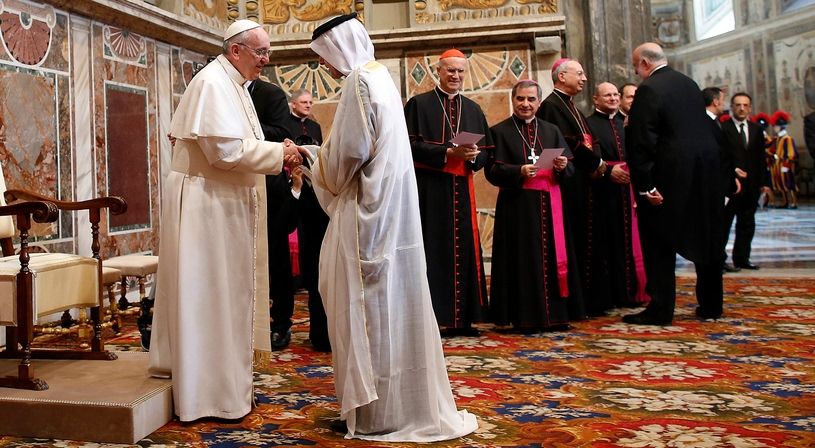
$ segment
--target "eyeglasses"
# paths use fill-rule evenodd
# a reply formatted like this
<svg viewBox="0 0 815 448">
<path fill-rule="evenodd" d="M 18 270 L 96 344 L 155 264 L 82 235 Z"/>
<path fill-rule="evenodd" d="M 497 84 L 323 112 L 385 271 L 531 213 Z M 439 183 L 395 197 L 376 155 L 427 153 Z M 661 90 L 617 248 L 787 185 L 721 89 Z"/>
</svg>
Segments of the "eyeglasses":
<svg viewBox="0 0 815 448">
<path fill-rule="evenodd" d="M 243 43 L 239 42 L 237 42 L 237 44 L 247 48 L 259 57 L 263 58 L 264 57 L 269 58 L 271 52 L 271 48 L 260 48 L 256 49 L 249 46 Z"/>
</svg>

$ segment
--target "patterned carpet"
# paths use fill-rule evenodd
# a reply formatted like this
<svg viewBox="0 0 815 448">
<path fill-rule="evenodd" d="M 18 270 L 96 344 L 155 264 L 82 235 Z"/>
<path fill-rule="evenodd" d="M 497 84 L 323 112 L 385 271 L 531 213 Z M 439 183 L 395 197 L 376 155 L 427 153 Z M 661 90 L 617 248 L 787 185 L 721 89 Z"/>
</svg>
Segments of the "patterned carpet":
<svg viewBox="0 0 815 448">
<path fill-rule="evenodd" d="M 636 327 L 621 323 L 618 315 L 577 323 L 572 331 L 526 336 L 496 332 L 486 325 L 481 337 L 444 339 L 448 368 L 458 406 L 478 415 L 480 430 L 460 440 L 429 445 L 443 447 L 696 447 L 815 447 L 815 284 L 812 280 L 736 278 L 726 279 L 726 318 L 705 322 L 695 319 L 691 281 L 679 278 L 680 296 L 673 327 Z M 289 349 L 274 353 L 272 362 L 256 373 L 257 409 L 237 424 L 212 421 L 183 425 L 174 421 L 140 442 L 140 446 L 210 446 L 233 447 L 289 446 L 400 446 L 347 440 L 327 427 L 337 415 L 329 356 L 311 351 L 307 341 L 307 321 L 302 298 L 298 298 L 294 339 Z M 75 442 L 0 438 L 0 446 L 100 446 Z M 133 335 L 112 341 L 121 349 L 133 349 Z"/>
</svg>

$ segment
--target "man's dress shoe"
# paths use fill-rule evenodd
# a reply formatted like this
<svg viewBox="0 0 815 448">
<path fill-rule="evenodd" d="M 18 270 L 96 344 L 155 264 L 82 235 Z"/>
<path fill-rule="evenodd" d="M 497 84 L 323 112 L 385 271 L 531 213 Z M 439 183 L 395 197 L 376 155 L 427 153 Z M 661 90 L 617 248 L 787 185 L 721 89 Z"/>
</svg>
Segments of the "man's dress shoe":
<svg viewBox="0 0 815 448">
<path fill-rule="evenodd" d="M 622 319 L 623 323 L 638 325 L 656 325 L 663 326 L 672 324 L 672 318 L 659 317 L 654 315 L 646 309 L 640 313 L 625 315 Z"/>
<path fill-rule="evenodd" d="M 757 265 L 753 264 L 748 261 L 749 262 L 734 265 L 738 268 L 752 270 L 757 270 L 761 268 Z"/>
<path fill-rule="evenodd" d="M 725 272 L 730 273 L 738 272 L 742 269 L 741 268 L 724 263 L 722 268 L 724 273 Z"/>
</svg>

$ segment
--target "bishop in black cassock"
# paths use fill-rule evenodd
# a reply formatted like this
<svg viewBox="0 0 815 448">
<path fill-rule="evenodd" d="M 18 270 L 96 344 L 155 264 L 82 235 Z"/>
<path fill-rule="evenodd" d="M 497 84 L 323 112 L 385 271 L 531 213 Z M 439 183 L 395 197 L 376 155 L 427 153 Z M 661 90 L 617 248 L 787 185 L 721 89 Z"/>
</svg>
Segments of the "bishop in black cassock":
<svg viewBox="0 0 815 448">
<path fill-rule="evenodd" d="M 565 148 L 564 157 L 571 155 L 559 130 L 553 125 L 534 117 L 540 103 L 541 89 L 534 81 L 521 81 L 512 89 L 514 115 L 491 128 L 495 145 L 486 174 L 487 179 L 500 189 L 497 200 L 494 225 L 490 298 L 490 314 L 492 322 L 498 325 L 512 324 L 515 329 L 524 332 L 542 330 L 565 329 L 568 321 L 567 299 L 568 291 L 567 271 L 576 269 L 575 259 L 567 259 L 561 200 L 558 183 L 562 177 L 570 175 L 575 169 L 562 157 L 562 166 L 547 170 L 538 169 L 534 165 L 544 148 Z"/>
<path fill-rule="evenodd" d="M 486 119 L 480 107 L 473 101 L 460 94 L 467 65 L 465 56 L 457 50 L 447 50 L 440 59 L 438 66 L 440 85 L 431 91 L 412 97 L 404 107 L 417 179 L 423 236 L 427 263 L 427 272 L 434 311 L 439 325 L 448 329 L 447 334 L 471 334 L 471 323 L 483 320 L 487 302 L 486 287 L 476 215 L 473 181 L 473 173 L 484 167 L 488 157 L 487 150 L 493 146 Z M 465 145 L 457 146 L 449 141 L 463 131 L 485 135 L 477 144 L 478 150 Z"/>
<path fill-rule="evenodd" d="M 617 118 L 620 96 L 615 86 L 607 81 L 597 86 L 594 97 L 595 112 L 586 119 L 593 137 L 599 148 L 601 157 L 611 166 L 599 180 L 592 182 L 593 214 L 595 249 L 595 269 L 604 269 L 607 273 L 608 307 L 632 306 L 642 304 L 650 299 L 645 291 L 645 276 L 636 218 L 632 204 L 632 192 L 625 162 L 624 121 Z"/>
<path fill-rule="evenodd" d="M 592 237 L 593 225 L 591 218 L 592 199 L 590 185 L 591 180 L 603 174 L 607 168 L 601 157 L 595 153 L 594 145 L 589 128 L 584 116 L 574 105 L 572 97 L 582 91 L 586 79 L 581 65 L 576 61 L 568 59 L 560 59 L 553 65 L 552 74 L 555 90 L 542 103 L 537 113 L 537 117 L 554 124 L 559 128 L 573 156 L 572 162 L 576 169 L 575 175 L 564 180 L 563 189 L 566 217 L 567 232 L 574 246 L 574 252 L 581 272 L 570 272 L 570 317 L 575 320 L 583 318 L 587 315 L 602 315 L 608 301 L 605 286 L 607 281 L 602 272 L 598 272 L 592 264 L 594 242 Z"/>
</svg>

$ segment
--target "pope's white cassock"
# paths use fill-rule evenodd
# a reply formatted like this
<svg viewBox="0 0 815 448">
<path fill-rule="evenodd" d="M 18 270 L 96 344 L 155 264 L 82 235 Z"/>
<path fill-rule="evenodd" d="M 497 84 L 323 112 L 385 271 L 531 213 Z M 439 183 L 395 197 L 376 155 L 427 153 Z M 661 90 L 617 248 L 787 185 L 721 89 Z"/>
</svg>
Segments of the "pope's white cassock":
<svg viewBox="0 0 815 448">
<path fill-rule="evenodd" d="M 330 219 L 320 255 L 319 285 L 328 317 L 336 390 L 349 437 L 372 440 L 426 442 L 451 439 L 468 434 L 478 428 L 475 417 L 465 411 L 457 411 L 447 374 L 438 327 L 433 312 L 427 280 L 415 177 L 401 99 L 387 68 L 375 61 L 373 46 L 361 23 L 351 18 L 317 37 L 311 44 L 312 49 L 346 76 L 331 133 L 321 149 L 313 170 L 315 190 Z"/>
<path fill-rule="evenodd" d="M 266 247 L 265 203 L 262 174 L 277 174 L 282 170 L 283 148 L 282 144 L 263 141 L 263 134 L 243 77 L 224 56 L 220 55 L 197 74 L 190 83 L 173 117 L 170 134 L 178 139 L 173 150 L 172 167 L 163 187 L 159 261 L 151 342 L 149 372 L 155 376 L 171 376 L 175 411 L 183 422 L 204 417 L 239 418 L 250 412 L 253 398 L 253 348 L 269 351 L 268 284 L 266 253 L 256 249 Z M 258 327 L 253 334 L 253 322 Z"/>
</svg>

